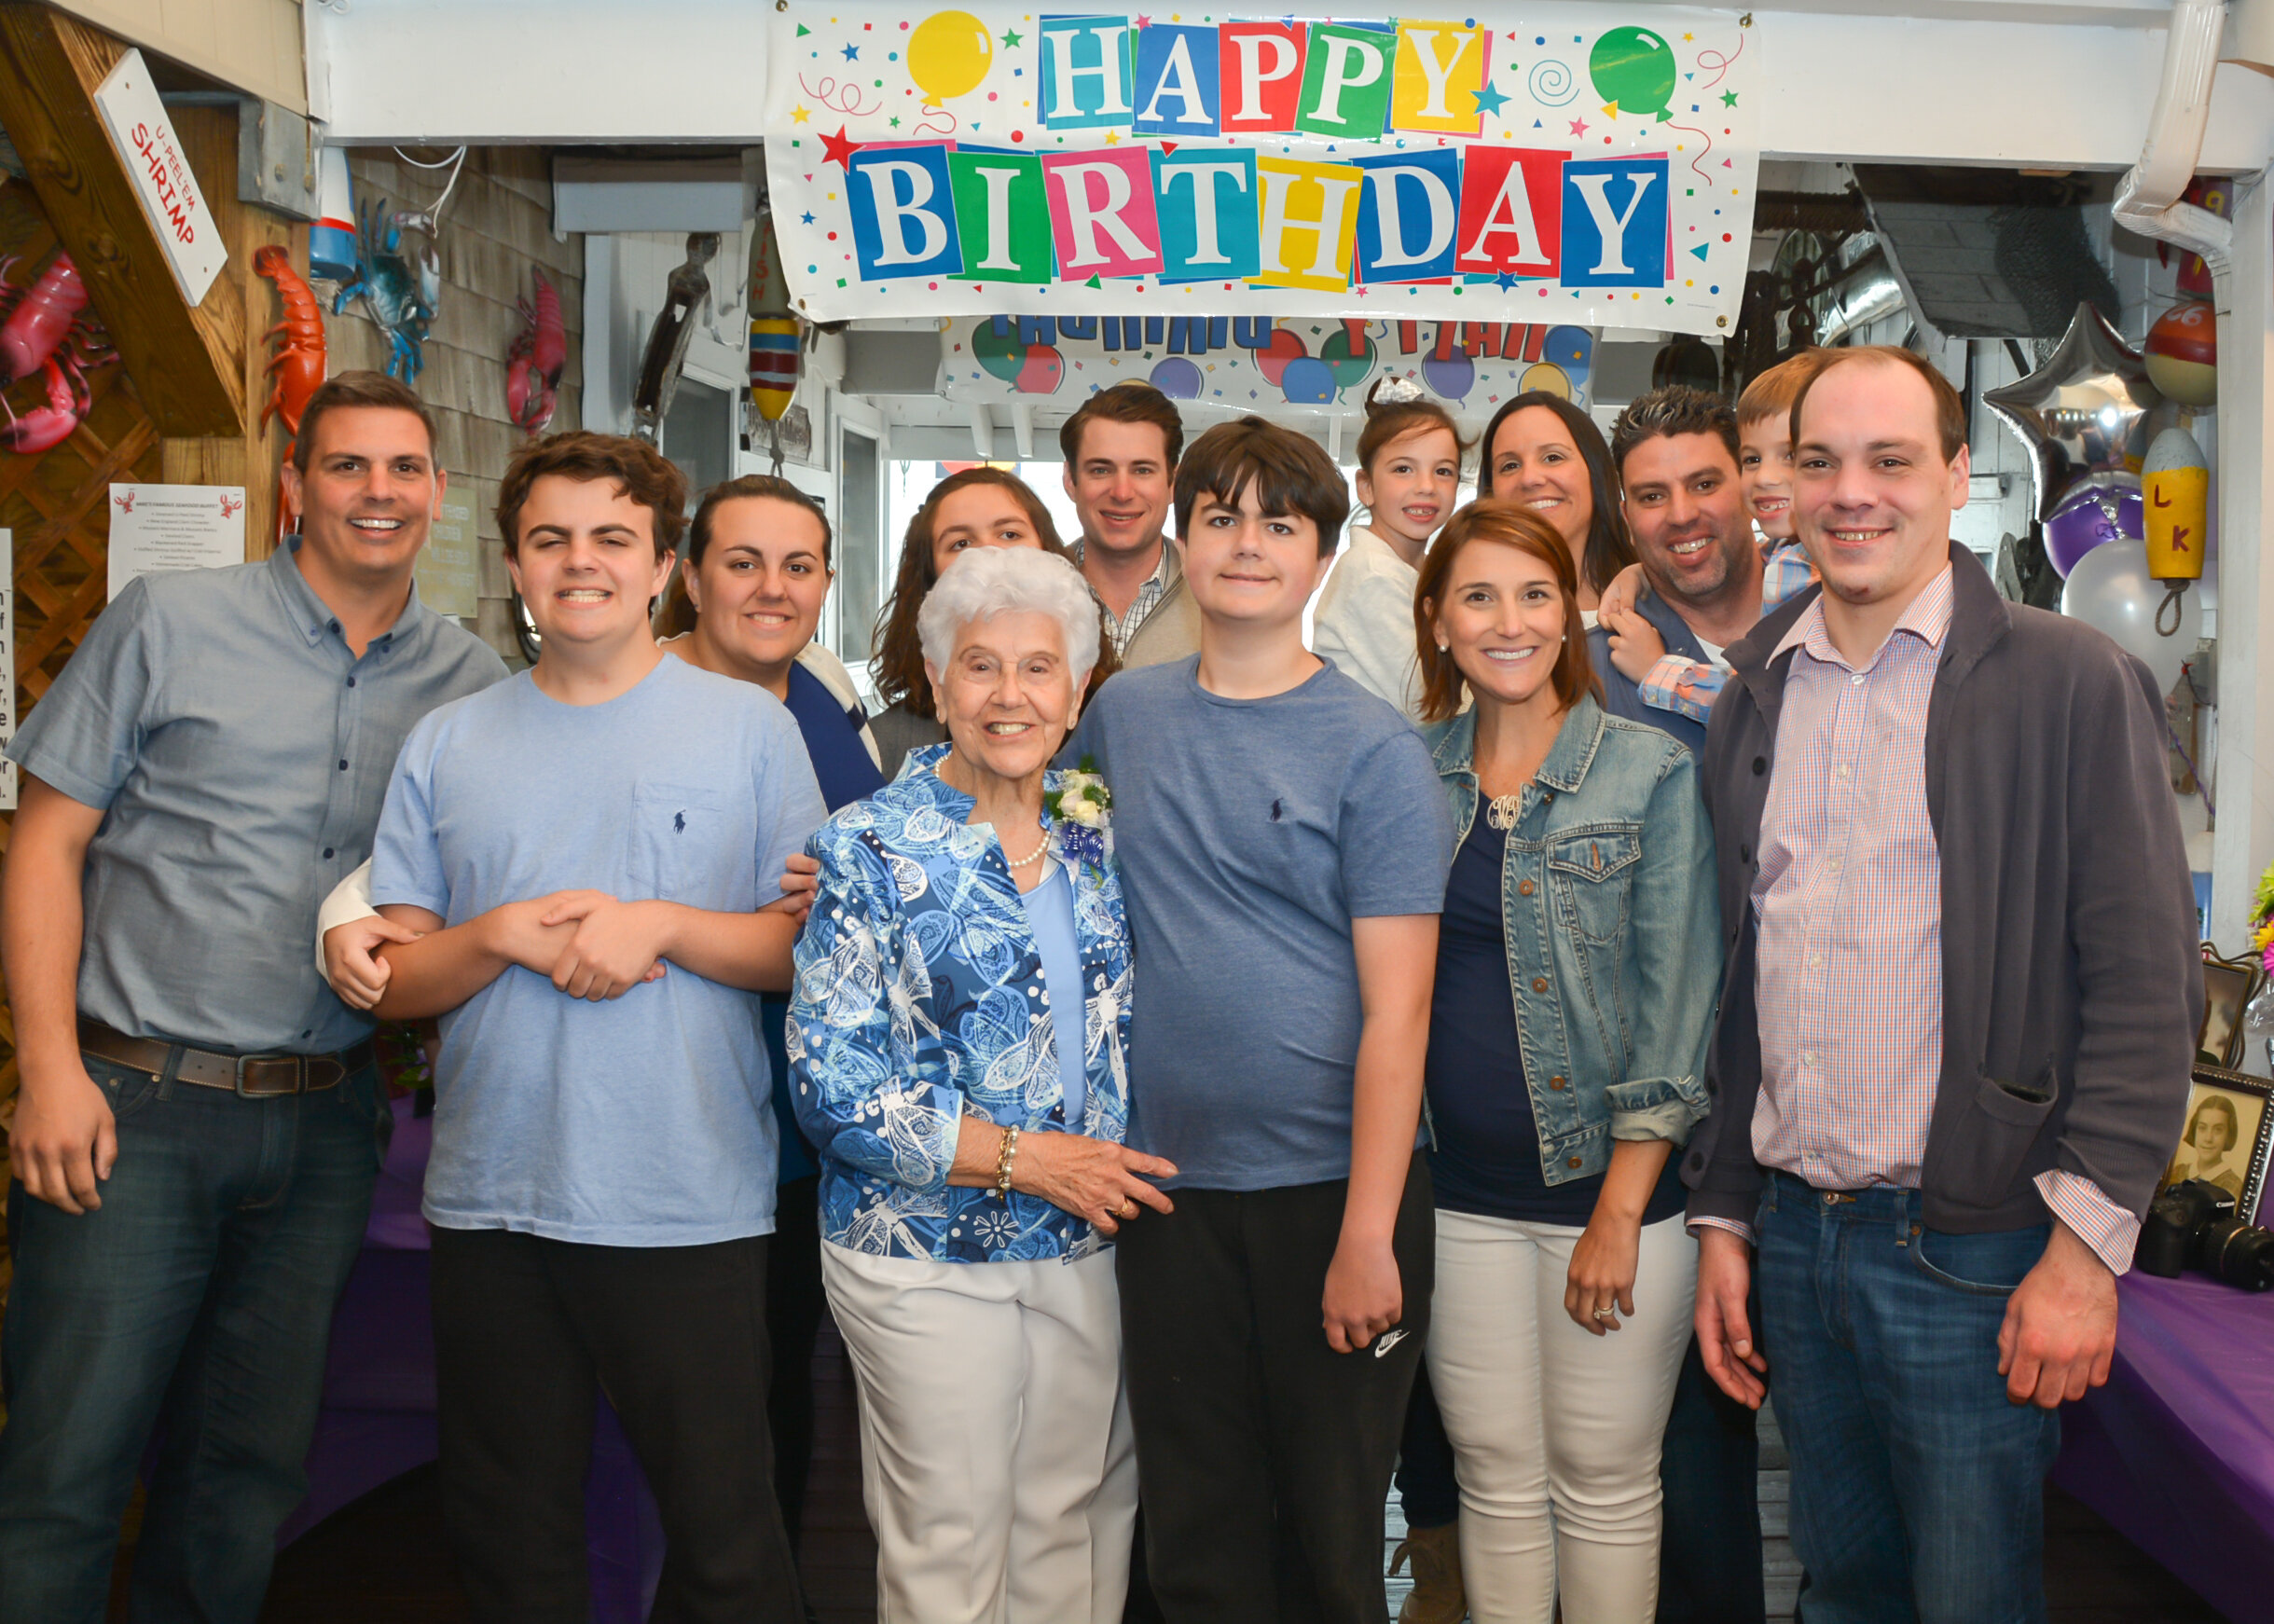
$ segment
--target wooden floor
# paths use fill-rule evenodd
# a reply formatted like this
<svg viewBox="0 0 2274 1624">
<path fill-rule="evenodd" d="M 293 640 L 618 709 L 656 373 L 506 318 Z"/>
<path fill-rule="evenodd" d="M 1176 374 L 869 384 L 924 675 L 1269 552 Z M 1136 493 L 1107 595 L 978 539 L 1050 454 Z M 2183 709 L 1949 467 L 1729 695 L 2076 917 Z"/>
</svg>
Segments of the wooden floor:
<svg viewBox="0 0 2274 1624">
<path fill-rule="evenodd" d="M 468 1624 L 434 1508 L 432 1467 L 410 1472 L 338 1513 L 282 1552 L 262 1624 Z M 825 1323 L 816 1368 L 818 1412 L 816 1460 L 806 1520 L 803 1565 L 809 1599 L 820 1624 L 874 1624 L 875 1551 L 860 1502 L 857 1426 L 842 1347 Z M 2080 1503 L 2048 1488 L 2046 1560 L 2051 1624 L 2226 1624 L 2217 1613 Z M 1790 1619 L 1799 1575 L 1786 1537 L 1788 1481 L 1784 1447 L 1770 1417 L 1764 1429 L 1761 1495 L 1771 1619 Z M 1385 1557 L 1405 1530 L 1394 1498 L 1385 1511 Z M 1391 1617 L 1408 1587 L 1403 1579 L 1390 1580 Z"/>
</svg>

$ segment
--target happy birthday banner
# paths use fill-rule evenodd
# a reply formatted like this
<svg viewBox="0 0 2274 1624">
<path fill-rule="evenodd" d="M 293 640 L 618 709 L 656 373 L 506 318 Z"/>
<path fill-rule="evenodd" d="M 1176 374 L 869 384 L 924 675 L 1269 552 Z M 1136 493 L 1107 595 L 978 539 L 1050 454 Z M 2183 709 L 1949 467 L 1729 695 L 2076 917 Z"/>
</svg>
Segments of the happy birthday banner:
<svg viewBox="0 0 2274 1624">
<path fill-rule="evenodd" d="M 1751 30 L 1733 12 L 1650 7 L 1647 25 L 1605 23 L 1610 6 L 1499 7 L 1463 21 L 1239 19 L 1206 14 L 1062 15 L 998 9 L 918 14 L 867 4 L 792 8 L 773 20 L 765 121 L 769 189 L 792 297 L 808 321 L 992 313 L 1010 304 L 1055 315 L 1244 314 L 1639 326 L 1713 334 L 1734 323 L 1743 279 L 1757 158 Z"/>
<path fill-rule="evenodd" d="M 1070 406 L 1088 394 L 1133 378 L 1149 381 L 1172 398 L 1242 409 L 1347 411 L 1378 378 L 1413 378 L 1461 415 L 1485 417 L 1507 396 L 1544 389 L 1586 407 L 1596 335 L 1580 326 L 1516 323 L 1177 315 L 1165 317 L 987 317 L 943 322 L 940 392 L 953 401 L 1013 402 L 1063 394 Z"/>
</svg>

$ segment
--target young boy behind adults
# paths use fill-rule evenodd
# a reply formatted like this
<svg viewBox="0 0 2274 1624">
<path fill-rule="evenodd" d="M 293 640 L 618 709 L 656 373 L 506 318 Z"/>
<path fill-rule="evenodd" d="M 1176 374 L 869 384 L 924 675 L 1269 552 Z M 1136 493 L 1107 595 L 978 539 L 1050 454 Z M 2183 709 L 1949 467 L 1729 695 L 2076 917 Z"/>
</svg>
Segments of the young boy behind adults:
<svg viewBox="0 0 2274 1624">
<path fill-rule="evenodd" d="M 794 919 L 769 904 L 785 860 L 823 819 L 823 805 L 794 721 L 766 691 L 663 656 L 649 631 L 648 604 L 667 578 L 685 504 L 682 476 L 653 448 L 629 439 L 574 432 L 523 447 L 501 481 L 498 514 L 512 574 L 544 640 L 536 667 L 430 717 L 406 742 L 375 843 L 371 895 L 386 916 L 424 935 L 390 948 L 381 1018 L 444 1015 L 424 1212 L 431 1225 L 442 1509 L 477 1620 L 585 1617 L 584 1482 L 597 1392 L 606 1390 L 656 1493 L 668 1546 L 655 1616 L 704 1624 L 800 1618 L 797 1583 L 771 1481 L 764 1299 L 778 1153 L 756 989 L 787 987 Z"/>
<path fill-rule="evenodd" d="M 1703 760 L 1730 943 L 1711 1111 L 1684 1157 L 1690 1224 L 1702 1232 L 1696 1328 L 1707 1369 L 1733 1397 L 1758 1404 L 1765 1352 L 1792 1461 L 1792 1533 L 1816 1624 L 1916 1618 L 1929 1624 L 2043 1619 L 2041 1481 L 2058 1449 L 2057 1408 L 2106 1380 L 2116 1331 L 2116 1289 L 2184 1108 L 2202 991 L 2188 874 L 2168 778 L 2160 697 L 2143 665 L 2080 623 L 2004 601 L 1950 527 L 1968 488 L 1964 403 L 1932 364 L 1904 351 L 1868 347 L 1826 355 L 1793 405 L 1798 530 L 1824 581 L 1729 650 L 1734 677 L 1714 711 Z M 1759 1346 L 1745 1301 L 1758 1273 Z"/>
<path fill-rule="evenodd" d="M 1151 384 L 1130 379 L 1094 393 L 1060 427 L 1065 490 L 1075 505 L 1082 530 L 1075 558 L 1102 609 L 1117 661 L 1123 669 L 1183 659 L 1198 647 L 1198 612 L 1164 532 L 1184 433 L 1174 402 Z"/>
<path fill-rule="evenodd" d="M 416 599 L 411 573 L 444 488 L 427 407 L 405 385 L 365 371 L 332 378 L 309 400 L 283 486 L 302 534 L 260 563 L 137 578 L 110 604 L 7 751 L 23 771 L 0 923 L 23 1077 L 10 1139 L 8 1235 L 15 1271 L 6 1326 L 8 1423 L 0 1439 L 0 1619 L 93 1624 L 103 1617 L 122 1515 L 162 1403 L 173 1392 L 133 1569 L 131 1617 L 248 1624 L 260 1613 L 280 1523 L 307 1492 L 302 1467 L 317 1412 L 331 1314 L 359 1249 L 387 1120 L 371 1061 L 369 1021 L 333 997 L 304 950 L 318 899 L 365 857 L 397 747 L 419 717 L 503 675 L 498 657 Z"/>
<path fill-rule="evenodd" d="M 1151 1586 L 1168 1620 L 1382 1620 L 1386 1611 L 1381 1556 L 1382 1509 L 1427 1314 L 1434 1242 L 1426 1171 L 1413 1156 L 1438 922 L 1451 855 L 1450 814 L 1426 750 L 1400 715 L 1302 648 L 1302 611 L 1331 559 L 1349 501 L 1338 471 L 1312 440 L 1252 417 L 1209 430 L 1183 457 L 1177 480 L 1178 550 L 1202 624 L 1197 656 L 1116 676 L 1098 692 L 1072 750 L 1096 755 L 1113 797 L 1116 849 L 1142 970 L 1132 1025 L 1132 1145 L 1177 1163 L 1176 1212 L 1123 1228 L 1117 1261 Z"/>
</svg>

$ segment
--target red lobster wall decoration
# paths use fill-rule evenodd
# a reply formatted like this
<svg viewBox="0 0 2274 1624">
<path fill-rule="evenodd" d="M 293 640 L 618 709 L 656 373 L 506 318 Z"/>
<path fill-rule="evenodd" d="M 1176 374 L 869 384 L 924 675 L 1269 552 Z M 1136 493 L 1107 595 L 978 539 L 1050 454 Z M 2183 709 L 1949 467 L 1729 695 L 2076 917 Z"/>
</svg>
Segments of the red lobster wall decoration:
<svg viewBox="0 0 2274 1624">
<path fill-rule="evenodd" d="M 40 372 L 46 379 L 46 404 L 21 415 L 0 398 L 0 409 L 8 420 L 0 430 L 0 446 L 26 455 L 42 452 L 68 440 L 92 406 L 86 370 L 116 357 L 101 323 L 86 310 L 88 292 L 69 255 L 59 251 L 28 290 L 12 284 L 0 285 L 0 369 L 6 370 L 0 383 L 10 383 Z M 8 274 L 19 262 L 12 256 L 0 260 L 0 278 Z"/>
<path fill-rule="evenodd" d="M 508 350 L 507 402 L 510 419 L 531 436 L 543 431 L 551 421 L 557 408 L 557 389 L 565 365 L 566 339 L 558 294 L 541 269 L 532 269 L 536 289 L 533 302 L 526 297 L 518 301 L 518 310 L 526 325 Z"/>
<path fill-rule="evenodd" d="M 284 317 L 263 337 L 279 342 L 265 369 L 272 380 L 272 390 L 259 420 L 264 430 L 272 416 L 282 420 L 289 437 L 284 455 L 286 461 L 292 458 L 305 405 L 325 379 L 327 368 L 327 339 L 320 305 L 307 282 L 294 270 L 286 249 L 270 243 L 256 250 L 253 263 L 255 273 L 275 282 Z M 289 528 L 280 472 L 276 510 L 279 537 Z"/>
</svg>

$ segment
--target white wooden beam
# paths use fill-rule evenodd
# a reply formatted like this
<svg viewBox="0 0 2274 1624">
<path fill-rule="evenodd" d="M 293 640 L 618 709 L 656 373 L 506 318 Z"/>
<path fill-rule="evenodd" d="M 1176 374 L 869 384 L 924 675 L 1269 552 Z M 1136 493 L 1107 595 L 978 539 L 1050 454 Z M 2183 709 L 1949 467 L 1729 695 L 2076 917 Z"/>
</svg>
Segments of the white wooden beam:
<svg viewBox="0 0 2274 1624">
<path fill-rule="evenodd" d="M 742 0 L 361 0 L 307 9 L 310 107 L 335 141 L 489 143 L 756 142 L 770 8 Z M 1783 9 L 1753 12 L 1763 62 L 1758 118 L 1763 152 L 1776 157 L 2120 170 L 2135 160 L 2155 93 L 2168 6 L 2149 0 L 1910 0 L 1900 16 L 1859 0 L 1793 0 Z M 2274 158 L 2274 79 L 2230 65 L 2219 72 L 2201 168 L 2215 173 L 2256 173 Z"/>
<path fill-rule="evenodd" d="M 2274 468 L 2267 458 L 2268 385 L 2274 381 L 2274 174 L 2238 196 L 2229 272 L 2218 284 L 2218 593 L 2217 758 L 2212 785 L 2218 815 L 2212 843 L 2212 937 L 2226 954 L 2246 949 L 2250 910 L 2258 877 L 2274 860 L 2274 568 L 2268 568 L 2267 525 L 2274 520 Z"/>
</svg>

